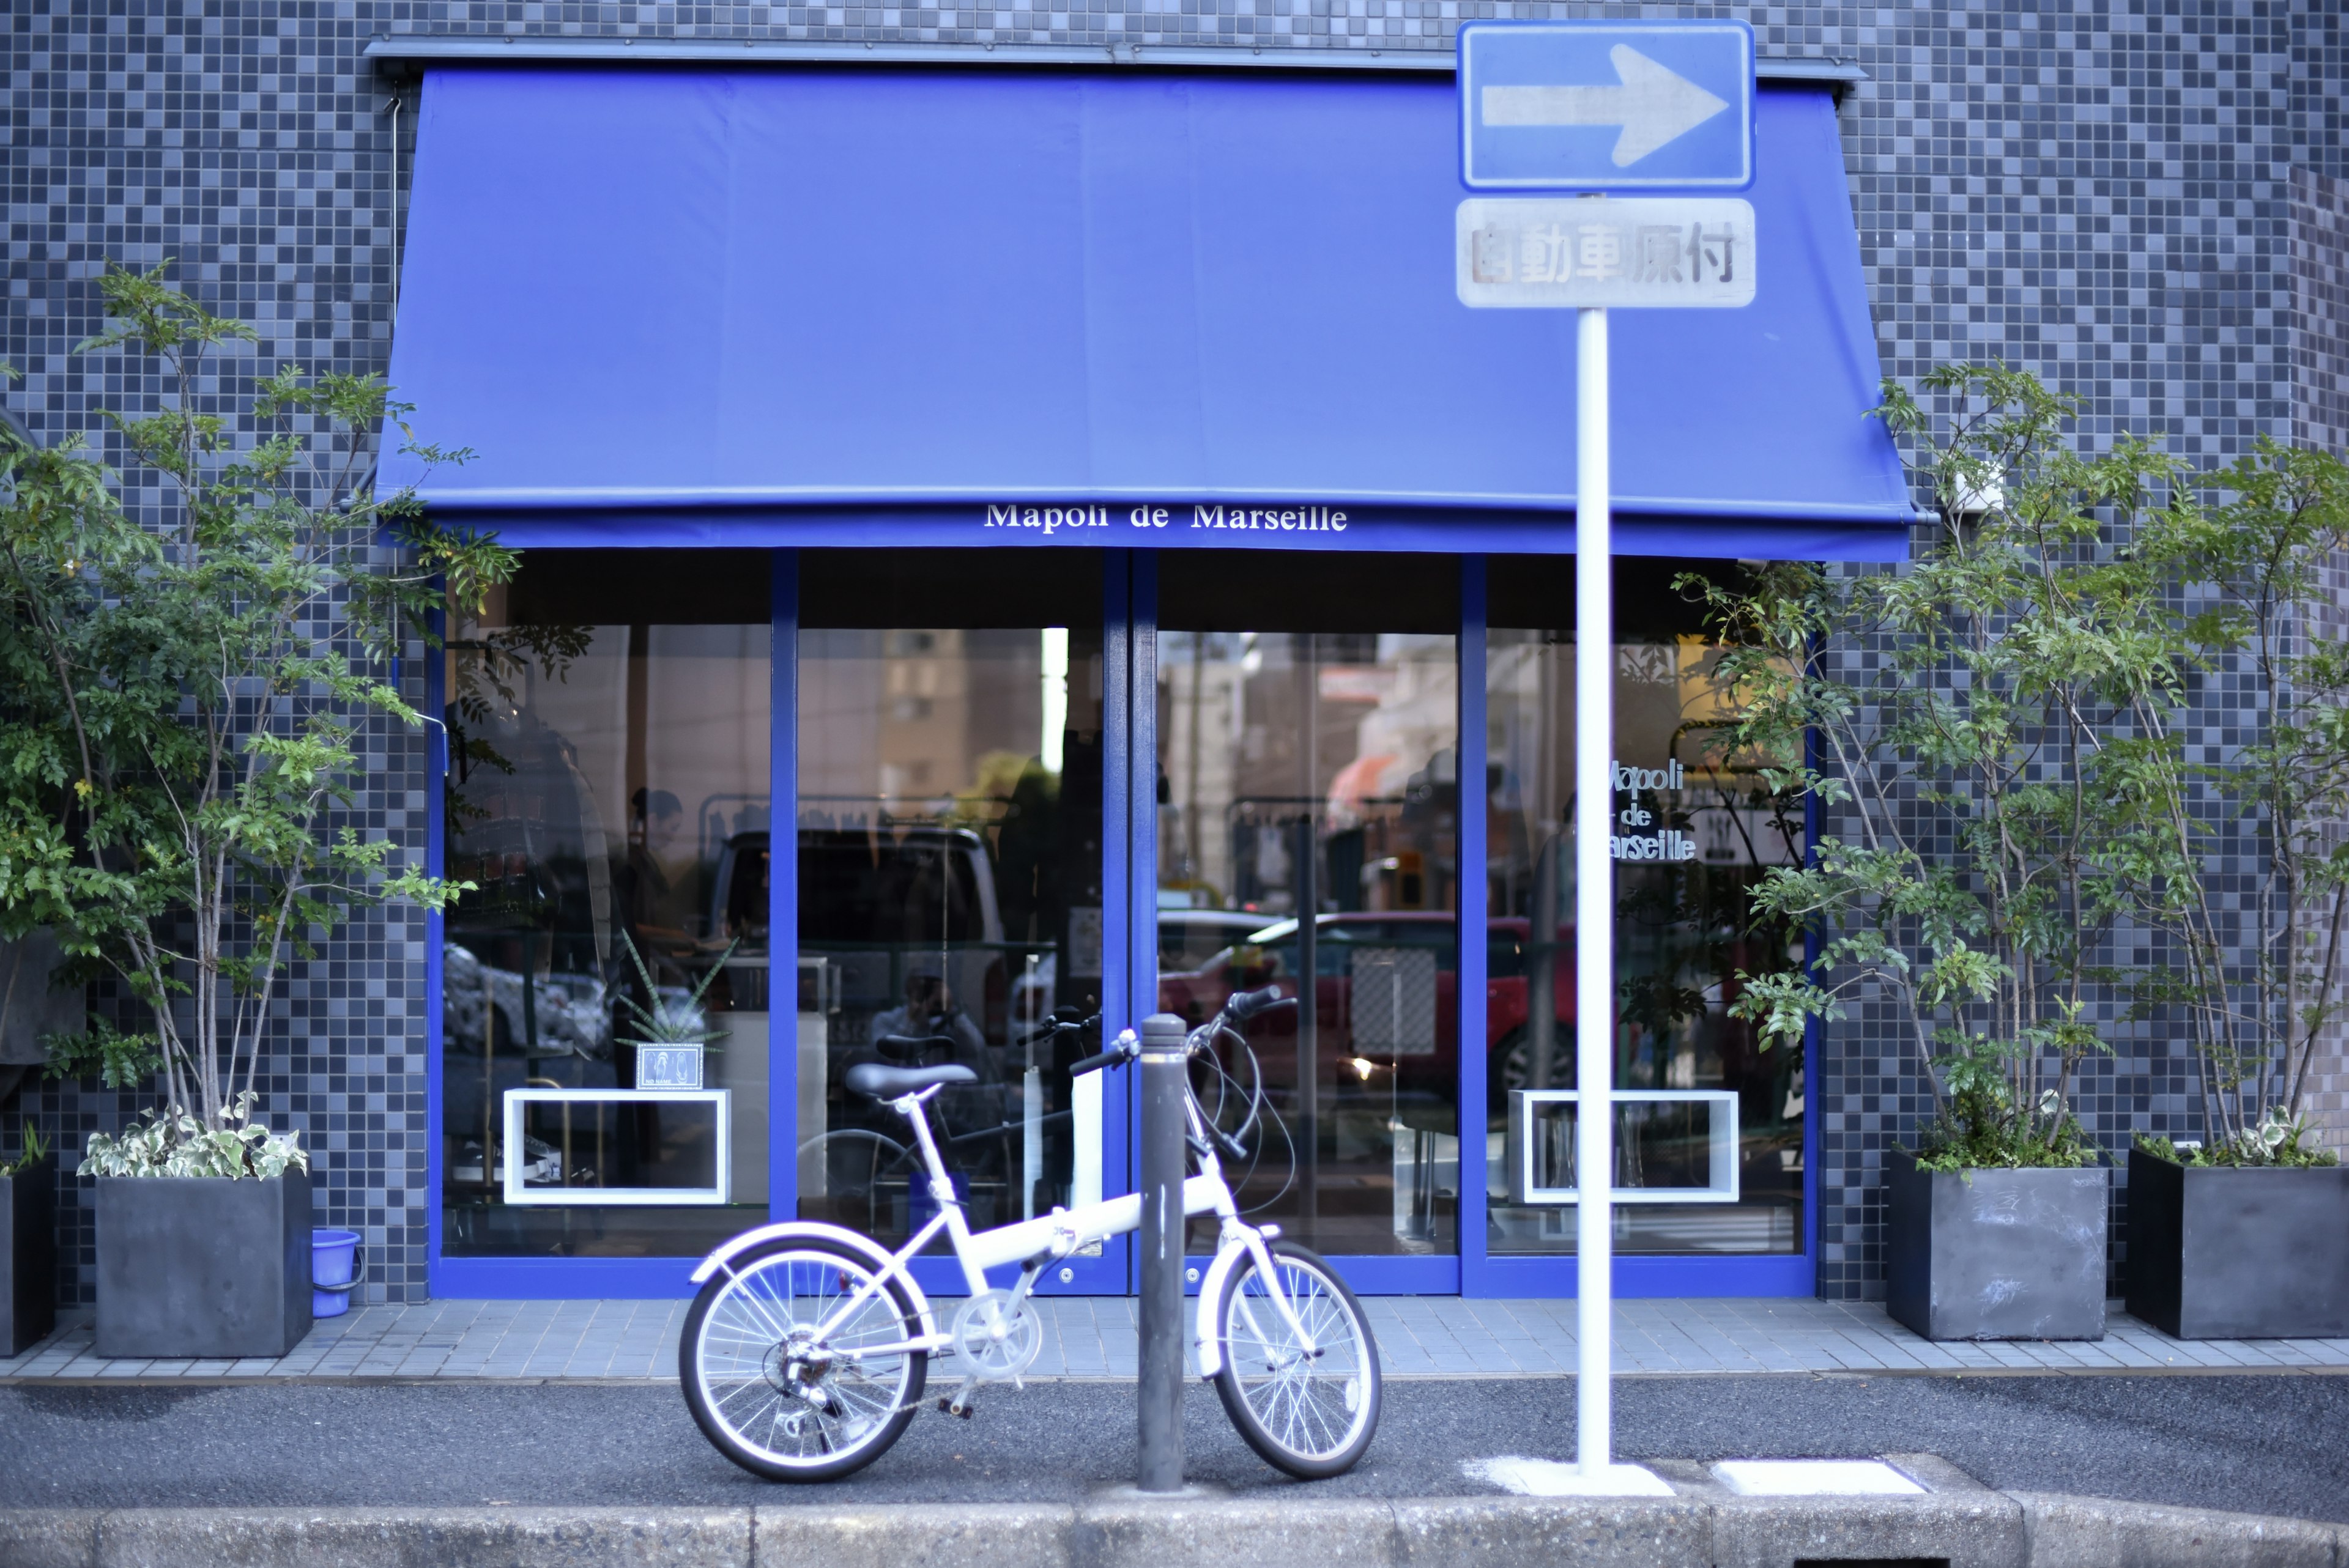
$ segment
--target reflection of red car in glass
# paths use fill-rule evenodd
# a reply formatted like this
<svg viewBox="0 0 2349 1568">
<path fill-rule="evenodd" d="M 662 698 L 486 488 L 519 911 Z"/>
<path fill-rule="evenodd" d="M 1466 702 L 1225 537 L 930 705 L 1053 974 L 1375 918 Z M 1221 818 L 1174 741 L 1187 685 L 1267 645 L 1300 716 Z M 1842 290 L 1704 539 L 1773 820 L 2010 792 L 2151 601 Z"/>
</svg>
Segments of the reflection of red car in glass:
<svg viewBox="0 0 2349 1568">
<path fill-rule="evenodd" d="M 1397 911 L 1327 913 L 1316 919 L 1318 1054 L 1325 1063 L 1360 1064 L 1361 1082 L 1392 1070 L 1398 1096 L 1448 1106 L 1457 1092 L 1456 922 L 1449 913 Z M 1499 1111 L 1508 1089 L 1527 1085 L 1532 1045 L 1528 1026 L 1534 968 L 1529 920 L 1496 917 L 1487 924 L 1486 1037 L 1488 1110 Z M 1231 993 L 1276 984 L 1288 996 L 1299 994 L 1298 922 L 1289 918 L 1267 925 L 1189 971 L 1161 974 L 1158 1005 L 1195 1024 L 1211 1016 Z M 1268 1085 L 1293 1083 L 1297 1010 L 1281 1008 L 1249 1026 Z M 1558 1074 L 1570 1071 L 1575 1016 L 1571 928 L 1561 931 L 1552 975 Z M 1386 996 L 1356 998 L 1358 976 L 1390 976 Z"/>
</svg>

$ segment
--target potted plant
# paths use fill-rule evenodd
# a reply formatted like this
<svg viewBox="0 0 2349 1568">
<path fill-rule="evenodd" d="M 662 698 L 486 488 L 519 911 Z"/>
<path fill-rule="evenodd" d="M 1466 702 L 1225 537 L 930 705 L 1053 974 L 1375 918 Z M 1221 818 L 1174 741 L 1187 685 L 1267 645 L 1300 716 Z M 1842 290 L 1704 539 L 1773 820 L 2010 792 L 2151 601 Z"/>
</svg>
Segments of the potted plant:
<svg viewBox="0 0 2349 1568">
<path fill-rule="evenodd" d="M 739 944 L 731 941 L 711 960 L 698 982 L 690 988 L 660 986 L 633 940 L 624 934 L 622 940 L 641 985 L 641 997 L 622 993 L 617 1009 L 624 1030 L 617 1042 L 633 1047 L 636 1054 L 638 1086 L 697 1089 L 703 1087 L 706 1050 L 730 1033 L 723 1026 L 712 1026 L 703 1002 Z"/>
<path fill-rule="evenodd" d="M 2313 1142 L 2306 1123 L 2271 1115 L 2233 1138 L 2181 1148 L 2165 1136 L 2143 1136 L 2129 1154 L 2126 1305 L 2130 1314 L 2178 1338 L 2349 1337 L 2349 1167 Z"/>
<path fill-rule="evenodd" d="M 1981 1054 L 1966 1054 L 1945 1066 L 1949 1111 L 1922 1135 L 1916 1151 L 1896 1148 L 1885 1153 L 1887 1309 L 1890 1315 L 1930 1339 L 2096 1339 L 2104 1336 L 2107 1290 L 2109 1175 L 2053 1088 L 2035 1108 L 2014 1106 L 2003 1065 Z"/>
<path fill-rule="evenodd" d="M 1896 1016 L 1929 1112 L 1884 1155 L 1886 1302 L 1893 1316 L 1931 1338 L 2098 1338 L 2104 1334 L 2109 1176 L 2067 1106 L 2080 1060 L 2107 1047 L 2087 1020 L 2106 934 L 2133 901 L 2148 837 L 2127 741 L 2178 682 L 2182 655 L 2164 630 L 2159 574 L 2115 551 L 2172 472 L 2168 459 L 2128 441 L 2098 457 L 2071 451 L 2063 435 L 2075 407 L 2026 375 L 1995 366 L 1952 366 L 1924 378 L 1927 400 L 1953 413 L 1941 422 L 1890 382 L 1878 413 L 1923 457 L 1940 524 L 1912 563 L 1895 572 L 1850 576 L 1791 562 L 1754 568 L 1742 587 L 1682 580 L 1708 603 L 1734 707 L 1730 738 L 1777 789 L 1808 790 L 1826 828 L 1808 863 L 1768 870 L 1754 892 L 1754 918 L 1779 925 L 1806 961 L 1764 975 L 1740 974 L 1733 1015 L 1755 1021 L 1766 1045 L 1797 1047 L 1814 1022 L 1842 1019 L 1857 996 Z"/>
<path fill-rule="evenodd" d="M 111 323 L 81 350 L 126 354 L 122 385 L 165 388 L 150 410 L 109 416 L 128 461 L 170 483 L 177 505 L 143 523 L 117 502 L 114 475 L 77 445 L 40 448 L 10 437 L 4 455 L 14 490 L 0 512 L 0 593 L 11 600 L 0 655 L 0 751 L 13 765 L 0 783 L 0 939 L 47 927 L 86 975 L 112 974 L 129 1009 L 76 1039 L 51 1037 L 52 1068 L 133 1088 L 160 1079 L 160 1105 L 118 1135 L 93 1133 L 81 1171 L 97 1179 L 97 1349 L 106 1356 L 222 1357 L 283 1355 L 309 1326 L 307 1159 L 294 1136 L 254 1120 L 274 995 L 285 966 L 351 905 L 398 898 L 439 907 L 456 891 L 416 867 L 394 868 L 392 841 L 362 833 L 356 796 L 368 724 L 424 722 L 399 693 L 395 655 L 444 602 L 440 574 L 462 595 L 510 573 L 512 556 L 485 540 L 443 534 L 423 520 L 412 493 L 378 498 L 371 489 L 375 432 L 404 413 L 378 377 L 279 369 L 255 377 L 232 413 L 209 411 L 237 387 L 212 357 L 223 344 L 256 335 L 168 285 L 160 267 L 148 273 L 110 268 L 98 284 Z"/>
<path fill-rule="evenodd" d="M 13 1161 L 0 1161 L 0 1357 L 18 1356 L 49 1334 L 55 1322 L 56 1161 L 36 1126 L 26 1123 L 19 1153 Z"/>
<path fill-rule="evenodd" d="M 2180 960 L 2142 978 L 2140 1003 L 2185 1022 L 2194 1048 L 2201 1137 L 2141 1134 L 2128 1159 L 2126 1300 L 2130 1313 L 2179 1337 L 2349 1337 L 2349 1169 L 2318 1141 L 2302 1109 L 2319 1044 L 2343 1024 L 2344 928 L 2349 919 L 2349 645 L 2313 633 L 2326 573 L 2349 543 L 2349 467 L 2334 455 L 2261 440 L 2250 454 L 2211 478 L 2214 505 L 2188 497 L 2168 512 L 2155 543 L 2178 579 L 2205 585 L 2209 596 L 2189 625 L 2204 665 L 2251 677 L 2255 727 L 2250 743 L 2214 763 L 2171 762 L 2169 874 L 2154 886 L 2146 914 Z M 2213 830 L 2195 809 L 2197 787 L 2229 805 L 2251 874 L 2227 868 L 2229 897 L 2213 895 Z"/>
<path fill-rule="evenodd" d="M 92 1133 L 80 1174 L 97 1180 L 97 1353 L 107 1357 L 274 1358 L 293 1350 L 313 1325 L 309 1255 L 311 1202 L 307 1157 L 295 1138 L 249 1122 L 254 1092 L 245 1090 L 217 1121 L 206 1121 L 184 1111 L 150 1112 L 115 1137 Z"/>
</svg>

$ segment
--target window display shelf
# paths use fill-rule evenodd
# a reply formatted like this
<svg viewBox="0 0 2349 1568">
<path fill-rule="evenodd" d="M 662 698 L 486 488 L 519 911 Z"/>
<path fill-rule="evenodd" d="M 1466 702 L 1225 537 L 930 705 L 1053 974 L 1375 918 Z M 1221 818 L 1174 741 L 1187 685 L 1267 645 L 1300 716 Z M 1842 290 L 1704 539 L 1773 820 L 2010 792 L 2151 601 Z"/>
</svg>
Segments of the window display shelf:
<svg viewBox="0 0 2349 1568">
<path fill-rule="evenodd" d="M 692 1090 L 528 1088 L 508 1091 L 503 1099 L 503 1201 L 510 1205 L 562 1206 L 634 1205 L 725 1205 L 731 1201 L 730 1090 L 724 1088 Z M 714 1121 L 713 1179 L 709 1185 L 684 1187 L 569 1186 L 560 1152 L 533 1157 L 523 1130 L 527 1108 L 534 1104 L 611 1106 L 709 1106 Z M 543 1184 L 530 1184 L 534 1172 Z"/>
<path fill-rule="evenodd" d="M 1509 1096 L 1505 1150 L 1511 1202 L 1523 1205 L 1571 1205 L 1578 1201 L 1578 1188 L 1544 1180 L 1551 1172 L 1572 1169 L 1572 1126 L 1563 1118 L 1545 1119 L 1540 1107 L 1577 1105 L 1580 1092 L 1573 1089 L 1514 1090 Z M 1706 1144 L 1707 1185 L 1618 1185 L 1613 1191 L 1615 1202 L 1645 1204 L 1738 1203 L 1739 1200 L 1739 1104 L 1734 1090 L 1615 1090 L 1610 1098 L 1615 1106 L 1702 1104 L 1709 1108 Z M 1553 1159 L 1543 1161 L 1544 1143 L 1552 1143 Z M 1618 1150 L 1624 1146 L 1620 1125 L 1616 1131 Z"/>
</svg>

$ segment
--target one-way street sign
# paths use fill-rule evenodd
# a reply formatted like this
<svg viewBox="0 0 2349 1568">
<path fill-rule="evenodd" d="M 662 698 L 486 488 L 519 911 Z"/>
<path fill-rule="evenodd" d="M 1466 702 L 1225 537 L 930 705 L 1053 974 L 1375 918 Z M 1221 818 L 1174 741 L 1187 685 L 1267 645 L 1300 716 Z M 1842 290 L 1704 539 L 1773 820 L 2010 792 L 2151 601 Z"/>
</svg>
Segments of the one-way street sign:
<svg viewBox="0 0 2349 1568">
<path fill-rule="evenodd" d="M 1460 29 L 1458 43 L 1464 181 L 1470 188 L 1601 191 L 1742 189 L 1753 181 L 1754 49 L 1752 30 L 1744 22 L 1589 22 L 1475 24 Z"/>
</svg>

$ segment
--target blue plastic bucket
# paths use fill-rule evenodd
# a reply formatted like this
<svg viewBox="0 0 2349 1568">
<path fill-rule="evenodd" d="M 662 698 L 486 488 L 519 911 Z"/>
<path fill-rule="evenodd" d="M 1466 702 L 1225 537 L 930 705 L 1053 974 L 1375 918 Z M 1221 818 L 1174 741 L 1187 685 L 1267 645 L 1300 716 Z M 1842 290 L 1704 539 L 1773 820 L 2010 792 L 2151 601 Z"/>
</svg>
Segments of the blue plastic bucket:
<svg viewBox="0 0 2349 1568">
<path fill-rule="evenodd" d="M 357 1283 L 357 1251 L 362 1237 L 351 1231 L 322 1228 L 313 1230 L 313 1316 L 325 1318 L 342 1315 L 347 1311 L 350 1293 Z"/>
</svg>

